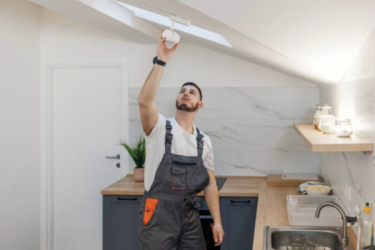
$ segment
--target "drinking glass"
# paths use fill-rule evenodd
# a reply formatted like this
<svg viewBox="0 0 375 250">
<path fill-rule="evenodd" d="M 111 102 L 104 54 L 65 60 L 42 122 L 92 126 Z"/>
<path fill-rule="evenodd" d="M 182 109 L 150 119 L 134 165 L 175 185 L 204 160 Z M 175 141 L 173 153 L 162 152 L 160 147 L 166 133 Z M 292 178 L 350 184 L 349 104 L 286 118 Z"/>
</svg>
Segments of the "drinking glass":
<svg viewBox="0 0 375 250">
<path fill-rule="evenodd" d="M 290 246 L 286 249 L 291 250 L 303 250 L 304 240 L 304 239 L 303 235 L 294 233 L 295 234 L 291 234 L 289 238 L 289 242 Z"/>
<path fill-rule="evenodd" d="M 316 250 L 317 237 L 314 235 L 306 235 L 305 238 L 305 250 Z"/>
</svg>

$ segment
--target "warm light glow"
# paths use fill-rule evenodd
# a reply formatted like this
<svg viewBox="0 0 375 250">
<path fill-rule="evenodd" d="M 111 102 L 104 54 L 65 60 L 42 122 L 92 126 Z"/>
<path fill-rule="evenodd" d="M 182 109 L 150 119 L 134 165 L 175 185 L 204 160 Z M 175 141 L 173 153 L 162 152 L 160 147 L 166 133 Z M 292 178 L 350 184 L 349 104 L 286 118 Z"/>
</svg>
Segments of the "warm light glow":
<svg viewBox="0 0 375 250">
<path fill-rule="evenodd" d="M 207 30 L 192 25 L 188 26 L 184 26 L 175 22 L 174 29 L 205 39 L 219 44 L 227 46 L 232 48 L 233 46 L 220 34 Z M 171 28 L 172 22 L 169 18 L 155 13 L 126 4 L 122 2 L 118 1 L 121 4 L 133 12 L 136 16 L 152 22 L 160 24 Z"/>
</svg>

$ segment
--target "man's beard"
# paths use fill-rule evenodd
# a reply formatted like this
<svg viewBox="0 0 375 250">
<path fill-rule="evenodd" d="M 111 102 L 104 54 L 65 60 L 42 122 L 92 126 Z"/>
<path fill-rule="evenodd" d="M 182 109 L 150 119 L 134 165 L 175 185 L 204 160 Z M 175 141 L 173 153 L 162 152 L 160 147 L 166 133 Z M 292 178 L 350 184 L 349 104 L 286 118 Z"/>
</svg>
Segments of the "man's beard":
<svg viewBox="0 0 375 250">
<path fill-rule="evenodd" d="M 177 109 L 182 111 L 191 112 L 195 112 L 198 108 L 199 103 L 198 103 L 194 106 L 193 107 L 189 107 L 186 103 L 180 103 L 182 104 L 178 105 L 178 100 L 176 100 L 176 104 L 175 104 Z"/>
</svg>

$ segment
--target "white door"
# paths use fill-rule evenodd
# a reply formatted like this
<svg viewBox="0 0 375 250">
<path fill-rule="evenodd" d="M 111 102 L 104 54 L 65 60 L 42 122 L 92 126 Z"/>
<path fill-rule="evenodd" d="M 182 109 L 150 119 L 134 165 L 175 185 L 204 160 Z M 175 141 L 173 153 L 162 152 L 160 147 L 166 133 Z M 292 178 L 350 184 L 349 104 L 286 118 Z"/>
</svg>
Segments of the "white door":
<svg viewBox="0 0 375 250">
<path fill-rule="evenodd" d="M 123 146 L 119 146 L 120 140 L 127 140 L 128 106 L 128 78 L 125 61 L 120 59 L 82 60 L 64 59 L 54 59 L 47 62 L 47 77 L 45 84 L 46 90 L 42 96 L 46 101 L 42 122 L 46 123 L 44 129 L 46 145 L 42 146 L 42 157 L 45 161 L 42 182 L 42 191 L 44 185 L 46 192 L 42 192 L 42 203 L 46 202 L 46 206 L 42 208 L 41 233 L 42 231 L 42 249 L 55 250 L 102 250 L 102 199 L 101 190 L 123 177 L 127 172 L 127 153 Z M 107 157 L 114 157 L 120 154 L 120 159 Z"/>
</svg>

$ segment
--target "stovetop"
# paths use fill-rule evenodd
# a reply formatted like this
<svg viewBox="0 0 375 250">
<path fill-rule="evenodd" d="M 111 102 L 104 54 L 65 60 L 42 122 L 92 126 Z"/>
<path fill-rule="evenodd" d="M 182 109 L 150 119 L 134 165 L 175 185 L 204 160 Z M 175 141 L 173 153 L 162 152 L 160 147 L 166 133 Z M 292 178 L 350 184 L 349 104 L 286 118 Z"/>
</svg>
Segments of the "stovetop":
<svg viewBox="0 0 375 250">
<path fill-rule="evenodd" d="M 218 188 L 219 192 L 220 190 L 224 184 L 227 178 L 223 177 L 215 177 L 216 179 L 217 184 Z"/>
</svg>

